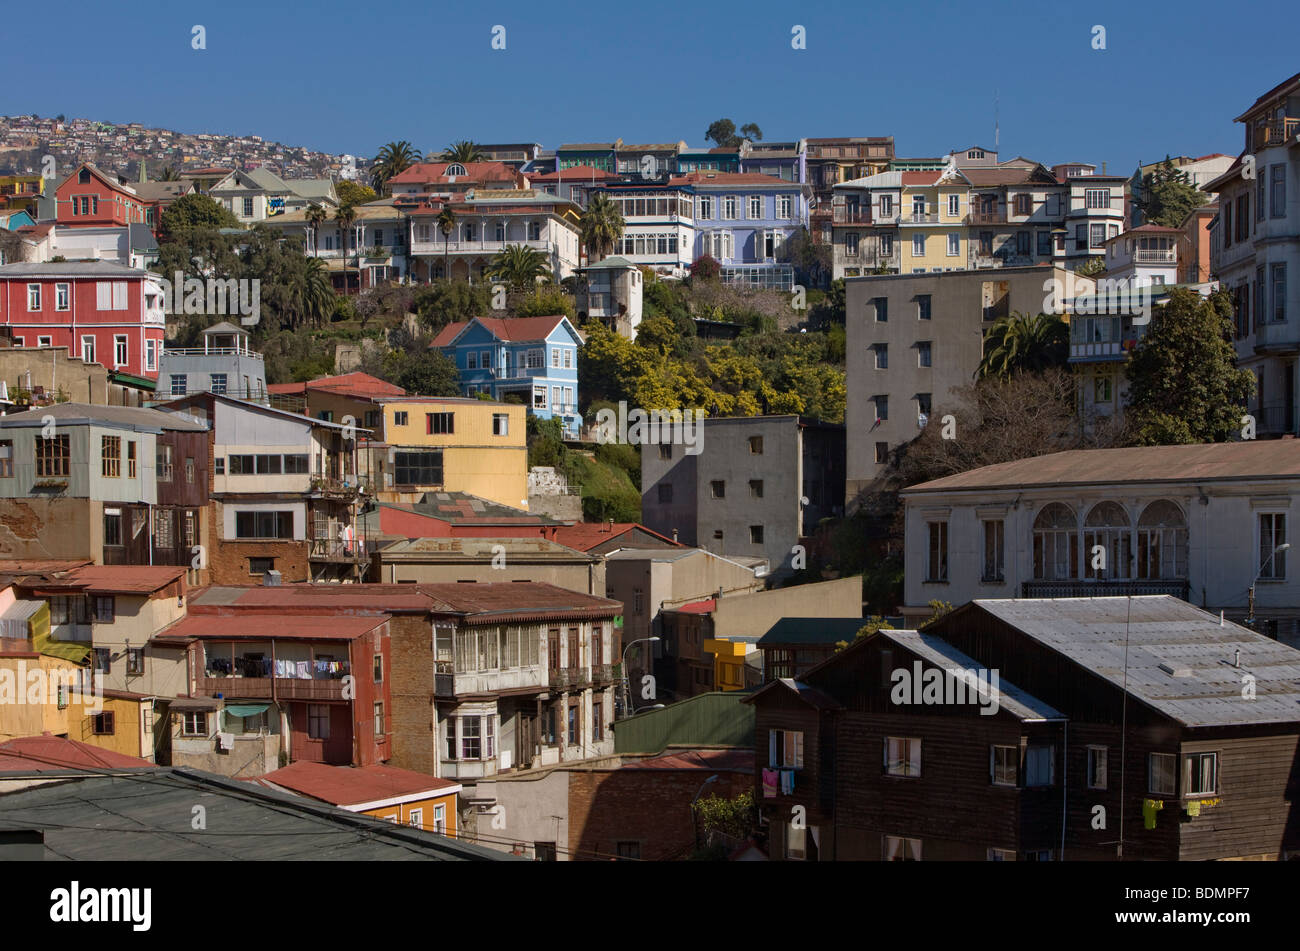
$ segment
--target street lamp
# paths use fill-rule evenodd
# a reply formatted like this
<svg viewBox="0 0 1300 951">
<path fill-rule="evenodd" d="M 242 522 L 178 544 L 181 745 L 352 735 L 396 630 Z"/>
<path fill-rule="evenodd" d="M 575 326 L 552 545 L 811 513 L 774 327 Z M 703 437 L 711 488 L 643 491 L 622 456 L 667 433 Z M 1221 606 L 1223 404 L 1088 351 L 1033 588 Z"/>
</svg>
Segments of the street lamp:
<svg viewBox="0 0 1300 951">
<path fill-rule="evenodd" d="M 1291 543 L 1283 543 L 1274 548 L 1268 557 L 1260 567 L 1248 590 L 1248 614 L 1246 620 L 1246 626 L 1253 628 L 1255 617 L 1255 585 L 1266 568 L 1277 554 L 1291 548 Z"/>
<path fill-rule="evenodd" d="M 630 685 L 626 658 L 628 650 L 635 644 L 643 642 L 657 642 L 662 639 L 656 635 L 648 637 L 636 639 L 627 643 L 622 652 L 621 658 L 623 671 L 624 699 L 624 703 L 625 711 L 631 708 Z"/>
</svg>

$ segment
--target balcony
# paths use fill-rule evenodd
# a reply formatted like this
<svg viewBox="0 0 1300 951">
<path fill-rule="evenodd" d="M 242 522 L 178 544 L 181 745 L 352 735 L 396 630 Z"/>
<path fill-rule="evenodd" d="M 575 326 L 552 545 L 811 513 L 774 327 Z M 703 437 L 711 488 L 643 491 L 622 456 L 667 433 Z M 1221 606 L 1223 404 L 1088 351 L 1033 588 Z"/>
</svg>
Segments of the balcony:
<svg viewBox="0 0 1300 951">
<path fill-rule="evenodd" d="M 1006 224 L 1007 220 L 1007 213 L 1005 208 L 1000 209 L 994 208 L 976 209 L 972 208 L 968 215 L 968 224 L 973 225 Z"/>
<path fill-rule="evenodd" d="M 552 690 L 562 690 L 574 687 L 579 687 L 591 683 L 591 673 L 589 667 L 570 667 L 568 668 L 553 669 L 549 671 L 549 685 Z"/>
<path fill-rule="evenodd" d="M 849 206 L 835 206 L 833 210 L 833 224 L 855 224 L 866 225 L 872 223 L 871 207 Z"/>
<path fill-rule="evenodd" d="M 885 225 L 898 225 L 901 217 L 899 212 L 891 210 L 886 212 L 884 211 L 873 214 L 873 223 L 878 226 Z"/>
<path fill-rule="evenodd" d="M 448 242 L 434 239 L 413 241 L 410 247 L 410 253 L 414 255 L 463 254 L 468 253 L 494 255 L 510 245 L 519 245 L 542 252 L 549 257 L 553 249 L 552 243 L 545 239 L 529 240 L 518 238 L 508 238 L 503 241 L 494 238 L 490 240 L 479 240 L 471 241 L 455 240 Z"/>
<path fill-rule="evenodd" d="M 1263 148 L 1286 144 L 1290 139 L 1300 133 L 1300 118 L 1290 118 L 1282 117 L 1264 124 L 1255 130 L 1254 145 L 1255 150 Z"/>
<path fill-rule="evenodd" d="M 1133 342 L 1127 340 L 1125 343 L 1115 342 L 1071 342 L 1069 362 L 1093 362 L 1116 361 L 1124 359 Z"/>
<path fill-rule="evenodd" d="M 178 348 L 167 346 L 162 351 L 163 356 L 234 356 L 244 357 L 257 361 L 263 361 L 264 357 L 260 352 L 237 348 Z"/>
<path fill-rule="evenodd" d="M 262 659 L 236 658 L 233 667 L 235 673 L 231 675 L 209 666 L 197 680 L 197 689 L 200 694 L 208 696 L 222 695 L 227 698 L 278 700 L 308 700 L 312 701 L 343 700 L 345 678 L 350 674 L 350 664 L 318 661 L 289 662 L 280 660 L 280 665 L 291 666 L 298 672 L 297 676 L 246 675 L 247 673 L 266 674 L 271 670 L 270 662 Z"/>
<path fill-rule="evenodd" d="M 1134 251 L 1133 260 L 1135 264 L 1176 264 L 1176 249 L 1138 249 Z"/>
<path fill-rule="evenodd" d="M 1292 321 L 1270 321 L 1256 325 L 1255 338 L 1255 352 L 1261 354 L 1292 355 L 1300 352 L 1300 332 Z"/>
<path fill-rule="evenodd" d="M 1160 595 L 1168 595 L 1187 601 L 1189 587 L 1187 580 L 1110 580 L 1088 581 L 1067 580 L 1063 581 L 1028 581 L 1022 583 L 1022 598 L 1067 598 Z"/>
<path fill-rule="evenodd" d="M 365 563 L 369 561 L 369 555 L 364 542 L 355 540 L 349 544 L 338 538 L 317 537 L 311 540 L 309 554 L 310 559 L 315 560 L 346 563 Z"/>
<path fill-rule="evenodd" d="M 340 479 L 315 473 L 311 478 L 311 492 L 318 497 L 346 500 L 353 498 L 362 490 L 365 480 L 354 475 L 344 479 Z"/>
<path fill-rule="evenodd" d="M 925 213 L 913 212 L 915 213 L 901 215 L 899 223 L 902 225 L 934 225 L 940 223 L 940 215 L 937 213 Z"/>
<path fill-rule="evenodd" d="M 591 667 L 591 680 L 593 684 L 606 684 L 619 682 L 622 678 L 622 664 L 602 664 Z"/>
</svg>

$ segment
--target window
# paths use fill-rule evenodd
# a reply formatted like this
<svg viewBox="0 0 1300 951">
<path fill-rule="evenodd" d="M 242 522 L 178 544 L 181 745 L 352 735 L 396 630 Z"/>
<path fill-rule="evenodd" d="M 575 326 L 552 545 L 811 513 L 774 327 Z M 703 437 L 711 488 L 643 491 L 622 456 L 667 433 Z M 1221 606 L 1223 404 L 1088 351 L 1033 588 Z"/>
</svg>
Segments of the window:
<svg viewBox="0 0 1300 951">
<path fill-rule="evenodd" d="M 81 352 L 82 360 L 87 363 L 91 363 L 95 362 L 95 337 L 86 335 L 81 337 Z"/>
<path fill-rule="evenodd" d="M 1017 775 L 1018 769 L 1018 748 L 1010 745 L 993 745 L 990 749 L 990 772 L 992 785 L 1015 787 L 1018 783 Z"/>
<path fill-rule="evenodd" d="M 41 311 L 41 285 L 37 284 L 27 284 L 28 293 L 27 304 L 27 311 Z"/>
<path fill-rule="evenodd" d="M 394 452 L 394 482 L 398 485 L 441 485 L 443 480 L 443 459 L 441 449 L 440 450 Z"/>
<path fill-rule="evenodd" d="M 0 440 L 0 478 L 13 478 L 13 440 Z"/>
<path fill-rule="evenodd" d="M 101 444 L 101 460 L 102 476 L 108 478 L 116 478 L 121 476 L 121 437 L 113 436 L 103 436 Z"/>
<path fill-rule="evenodd" d="M 207 737 L 207 712 L 187 712 L 183 714 L 182 735 L 189 736 Z"/>
<path fill-rule="evenodd" d="M 793 731 L 774 729 L 769 731 L 769 767 L 779 768 L 802 769 L 804 765 L 804 735 L 802 731 Z"/>
<path fill-rule="evenodd" d="M 752 498 L 763 498 L 763 480 L 749 480 L 749 485 Z"/>
<path fill-rule="evenodd" d="M 1148 792 L 1155 794 L 1171 796 L 1176 795 L 1176 766 L 1177 758 L 1176 754 L 1150 753 L 1148 757 Z"/>
<path fill-rule="evenodd" d="M 659 445 L 659 459 L 667 461 L 671 460 L 673 455 L 672 444 L 668 443 Z"/>
<path fill-rule="evenodd" d="M 55 286 L 56 295 L 55 300 L 55 311 L 66 311 L 70 310 L 70 284 L 66 283 L 57 283 Z"/>
<path fill-rule="evenodd" d="M 888 420 L 888 395 L 877 395 L 872 398 L 875 405 L 876 421 L 881 422 Z"/>
<path fill-rule="evenodd" d="M 1051 235 L 1050 231 L 1038 231 L 1036 234 L 1036 254 L 1039 256 L 1048 256 L 1052 255 Z"/>
<path fill-rule="evenodd" d="M 922 428 L 927 421 L 932 409 L 932 395 L 929 393 L 918 393 L 916 396 L 918 407 L 918 413 L 920 418 L 920 423 Z"/>
<path fill-rule="evenodd" d="M 917 838 L 911 838 L 889 835 L 884 835 L 883 840 L 883 860 L 888 861 L 921 861 L 921 840 Z"/>
<path fill-rule="evenodd" d="M 956 193 L 952 193 L 947 196 L 947 215 L 950 217 L 958 217 L 960 214 L 960 195 Z M 950 235 L 950 240 L 958 235 Z"/>
<path fill-rule="evenodd" d="M 946 582 L 948 578 L 948 523 L 944 521 L 927 522 L 928 534 L 928 550 L 926 582 Z"/>
<path fill-rule="evenodd" d="M 106 674 L 111 673 L 111 652 L 109 648 L 93 648 L 92 652 L 93 660 L 93 669 L 102 672 Z"/>
<path fill-rule="evenodd" d="M 1132 560 L 1130 522 L 1127 512 L 1116 502 L 1106 501 L 1097 504 L 1089 511 L 1084 523 L 1083 552 L 1085 567 L 1085 577 L 1093 579 L 1130 578 Z M 1098 547 L 1104 554 L 1101 567 L 1094 567 Z"/>
<path fill-rule="evenodd" d="M 91 599 L 92 611 L 92 618 L 95 623 L 113 623 L 115 616 L 115 596 L 100 596 L 96 595 Z"/>
<path fill-rule="evenodd" d="M 1003 520 L 982 520 L 984 551 L 982 580 L 986 582 L 1003 582 L 1004 576 L 1005 525 Z"/>
<path fill-rule="evenodd" d="M 545 409 L 547 406 L 547 389 L 545 385 L 534 385 L 533 390 L 533 405 L 535 409 Z"/>
<path fill-rule="evenodd" d="M 1258 517 L 1259 527 L 1259 562 L 1261 569 L 1258 576 L 1260 580 L 1284 580 L 1286 576 L 1286 551 L 1276 551 L 1279 546 L 1286 543 L 1286 513 L 1260 513 Z"/>
<path fill-rule="evenodd" d="M 509 419 L 508 414 L 502 413 L 498 414 L 493 414 L 493 435 L 498 436 L 504 436 L 508 435 L 509 429 L 508 425 Z"/>
<path fill-rule="evenodd" d="M 193 457 L 187 457 L 185 461 L 185 466 L 186 480 L 187 484 L 193 484 L 195 481 L 195 461 Z M 286 456 L 285 459 L 287 460 L 294 457 Z"/>
<path fill-rule="evenodd" d="M 1270 270 L 1272 291 L 1272 304 L 1271 313 L 1273 322 L 1282 322 L 1286 320 L 1286 263 L 1277 263 L 1272 265 Z"/>
<path fill-rule="evenodd" d="M 916 299 L 918 308 L 918 319 L 923 320 L 931 320 L 931 306 L 932 296 L 928 295 L 918 295 Z"/>
<path fill-rule="evenodd" d="M 1103 247 L 1106 239 L 1104 223 L 1095 223 L 1089 225 L 1089 247 L 1095 249 Z"/>
<path fill-rule="evenodd" d="M 789 220 L 793 219 L 793 212 L 792 197 L 788 195 L 784 195 L 776 197 L 777 218 L 783 220 Z"/>
<path fill-rule="evenodd" d="M 454 434 L 454 413 L 448 412 L 426 413 L 426 434 Z"/>
<path fill-rule="evenodd" d="M 1054 764 L 1053 747 L 1049 745 L 1031 745 L 1026 749 L 1025 770 L 1025 787 L 1044 786 L 1051 786 L 1054 782 Z"/>
<path fill-rule="evenodd" d="M 308 704 L 308 737 L 314 739 L 330 739 L 330 729 L 329 706 L 322 704 Z"/>
<path fill-rule="evenodd" d="M 1089 745 L 1086 749 L 1087 756 L 1086 777 L 1087 787 L 1091 789 L 1107 789 L 1108 747 Z"/>
<path fill-rule="evenodd" d="M 710 484 L 712 499 L 721 499 L 725 498 L 725 480 L 713 480 Z"/>
<path fill-rule="evenodd" d="M 1111 198 L 1109 189 L 1085 189 L 1085 208 L 1090 209 L 1109 209 L 1111 202 Z"/>
<path fill-rule="evenodd" d="M 987 860 L 995 862 L 1002 861 L 1015 861 L 1016 855 L 1015 851 L 1010 849 L 987 848 Z"/>
<path fill-rule="evenodd" d="M 947 256 L 955 257 L 960 255 L 960 234 L 956 233 L 950 233 L 947 237 Z"/>
<path fill-rule="evenodd" d="M 1035 518 L 1033 534 L 1033 563 L 1035 580 L 1067 580 L 1077 577 L 1077 520 L 1074 512 L 1061 503 L 1050 503 Z"/>
<path fill-rule="evenodd" d="M 144 656 L 145 652 L 143 648 L 128 648 L 126 652 L 127 654 L 127 673 L 130 675 L 142 675 L 144 672 Z"/>
<path fill-rule="evenodd" d="M 158 482 L 167 483 L 172 482 L 173 468 L 173 446 L 159 445 L 156 448 L 156 478 Z M 231 456 L 231 473 L 235 475 L 238 471 L 234 464 L 235 460 L 245 457 Z"/>
<path fill-rule="evenodd" d="M 888 369 L 888 357 L 887 344 L 875 344 L 872 348 L 874 352 L 874 359 L 875 369 L 880 370 Z"/>
<path fill-rule="evenodd" d="M 1286 181 L 1285 177 L 1286 165 L 1278 165 L 1270 166 L 1270 218 L 1286 218 Z M 1263 214 L 1262 199 L 1261 206 L 1258 210 L 1261 218 Z M 1262 187 L 1263 181 L 1262 174 L 1259 182 Z"/>
<path fill-rule="evenodd" d="M 763 198 L 760 196 L 749 196 L 748 200 L 747 216 L 750 220 L 763 218 Z"/>
<path fill-rule="evenodd" d="M 381 737 L 385 734 L 384 711 L 384 707 L 382 702 L 374 702 L 373 706 L 374 718 L 374 736 Z"/>
<path fill-rule="evenodd" d="M 235 513 L 235 537 L 239 539 L 251 538 L 269 538 L 290 539 L 294 538 L 293 531 L 294 513 L 290 511 L 246 511 Z"/>
<path fill-rule="evenodd" d="M 274 570 L 275 562 L 275 558 L 271 557 L 249 557 L 249 575 L 262 576 L 268 572 Z"/>
<path fill-rule="evenodd" d="M 858 255 L 859 243 L 859 235 L 853 231 L 845 234 L 845 253 L 847 257 L 855 257 Z"/>
<path fill-rule="evenodd" d="M 877 465 L 886 464 L 888 460 L 889 446 L 888 442 L 879 441 L 875 443 L 875 461 Z"/>
<path fill-rule="evenodd" d="M 52 346 L 52 336 L 39 335 L 37 339 L 37 347 L 48 347 Z M 23 346 L 22 338 L 15 338 L 16 341 L 15 346 Z"/>
<path fill-rule="evenodd" d="M 1186 797 L 1197 796 L 1213 796 L 1217 791 L 1217 753 L 1213 752 L 1187 754 L 1184 758 L 1183 781 L 1182 795 Z"/>
<path fill-rule="evenodd" d="M 129 350 L 127 337 L 123 335 L 115 335 L 114 340 L 114 363 L 115 367 L 119 367 L 126 366 L 129 362 Z"/>
<path fill-rule="evenodd" d="M 912 238 L 912 255 L 915 257 L 924 257 L 926 253 L 926 236 L 923 234 L 914 234 Z"/>
<path fill-rule="evenodd" d="M 1143 511 L 1138 521 L 1137 536 L 1137 578 L 1142 579 L 1182 579 L 1187 577 L 1187 531 L 1184 516 L 1176 504 L 1167 500 L 1159 500 L 1149 504 Z"/>
<path fill-rule="evenodd" d="M 748 438 L 749 450 L 751 454 L 763 454 L 763 436 L 752 436 Z"/>
<path fill-rule="evenodd" d="M 174 512 L 170 509 L 158 508 L 155 513 L 154 522 L 154 543 L 157 548 L 164 549 L 172 548 L 174 544 L 173 524 L 174 520 Z"/>
<path fill-rule="evenodd" d="M 739 217 L 738 210 L 738 200 L 736 196 L 728 196 L 722 198 L 722 218 L 726 220 L 734 220 Z"/>
<path fill-rule="evenodd" d="M 1112 402 L 1113 396 L 1112 378 L 1109 376 L 1098 376 L 1093 378 L 1093 402 L 1099 404 L 1108 404 Z"/>
<path fill-rule="evenodd" d="M 751 525 L 749 528 L 751 544 L 762 544 L 764 536 L 764 527 L 761 525 Z"/>
<path fill-rule="evenodd" d="M 172 374 L 170 377 L 170 394 L 173 396 L 183 396 L 187 394 L 187 375 L 183 374 Z"/>
<path fill-rule="evenodd" d="M 639 841 L 616 841 L 616 854 L 620 860 L 640 860 L 641 856 L 641 846 Z"/>
<path fill-rule="evenodd" d="M 593 742 L 601 742 L 604 738 L 603 705 L 602 701 L 597 700 L 592 703 L 593 719 Z"/>
<path fill-rule="evenodd" d="M 658 502 L 662 504 L 668 504 L 672 502 L 673 498 L 673 487 L 671 483 L 662 483 L 657 486 L 657 494 Z"/>
<path fill-rule="evenodd" d="M 408 411 L 398 411 L 394 413 L 394 426 L 404 426 L 408 425 Z"/>
<path fill-rule="evenodd" d="M 567 709 L 567 745 L 579 745 L 580 724 L 579 715 L 579 707 L 575 705 L 570 705 Z"/>
<path fill-rule="evenodd" d="M 883 297 L 873 298 L 871 302 L 874 310 L 874 314 L 876 322 L 887 322 L 888 316 L 888 299 Z"/>
<path fill-rule="evenodd" d="M 119 547 L 123 544 L 122 533 L 122 517 L 120 509 L 110 509 L 105 511 L 104 518 L 104 538 L 103 545 L 111 547 Z"/>
<path fill-rule="evenodd" d="M 551 348 L 551 364 L 552 368 L 560 368 L 560 350 L 557 348 Z"/>
<path fill-rule="evenodd" d="M 36 440 L 36 476 L 41 477 L 68 477 L 70 469 L 70 436 L 65 434 L 46 438 L 41 437 Z"/>
<path fill-rule="evenodd" d="M 910 777 L 919 777 L 921 773 L 921 738 L 884 737 L 884 766 L 886 775 Z"/>
<path fill-rule="evenodd" d="M 917 342 L 918 356 L 918 366 L 922 368 L 928 368 L 932 366 L 931 342 L 927 341 Z"/>
</svg>

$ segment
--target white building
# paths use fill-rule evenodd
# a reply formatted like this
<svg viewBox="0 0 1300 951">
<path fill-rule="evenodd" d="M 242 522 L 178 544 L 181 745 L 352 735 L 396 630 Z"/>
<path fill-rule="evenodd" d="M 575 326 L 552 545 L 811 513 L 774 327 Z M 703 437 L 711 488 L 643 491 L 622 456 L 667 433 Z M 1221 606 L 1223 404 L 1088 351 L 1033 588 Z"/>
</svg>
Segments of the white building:
<svg viewBox="0 0 1300 951">
<path fill-rule="evenodd" d="M 1114 280 L 1125 280 L 1128 284 L 1141 286 L 1175 284 L 1178 280 L 1177 239 L 1182 232 L 1178 229 L 1149 224 L 1144 224 L 1108 239 L 1105 244 L 1105 277 Z"/>
</svg>

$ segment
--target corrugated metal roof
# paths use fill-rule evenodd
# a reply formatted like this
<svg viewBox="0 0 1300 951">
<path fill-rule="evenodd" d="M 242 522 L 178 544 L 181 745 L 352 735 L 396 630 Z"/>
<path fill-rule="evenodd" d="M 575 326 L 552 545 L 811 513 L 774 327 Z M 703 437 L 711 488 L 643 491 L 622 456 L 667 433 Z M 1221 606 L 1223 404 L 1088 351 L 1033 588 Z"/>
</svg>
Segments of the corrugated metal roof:
<svg viewBox="0 0 1300 951">
<path fill-rule="evenodd" d="M 1057 599 L 978 599 L 972 604 L 1115 685 L 1162 713 L 1190 727 L 1201 727 L 1300 721 L 1300 651 L 1201 610 L 1169 595 L 1151 596 Z M 1243 698 L 1247 675 L 1254 678 L 1255 700 Z M 1233 665 L 1240 650 L 1240 668 Z"/>
<path fill-rule="evenodd" d="M 851 642 L 866 623 L 865 618 L 811 617 L 785 617 L 777 621 L 758 640 L 759 646 L 771 646 L 775 644 L 808 644 L 833 645 L 841 641 Z"/>
</svg>

